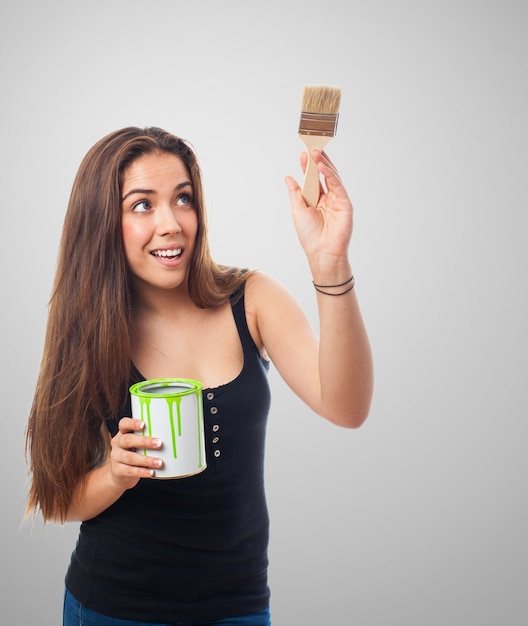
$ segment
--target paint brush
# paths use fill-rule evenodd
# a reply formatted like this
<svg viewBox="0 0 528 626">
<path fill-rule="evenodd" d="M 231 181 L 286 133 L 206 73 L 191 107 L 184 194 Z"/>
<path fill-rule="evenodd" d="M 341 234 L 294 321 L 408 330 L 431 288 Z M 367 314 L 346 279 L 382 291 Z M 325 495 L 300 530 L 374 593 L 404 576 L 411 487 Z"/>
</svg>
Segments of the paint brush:
<svg viewBox="0 0 528 626">
<path fill-rule="evenodd" d="M 308 206 L 316 207 L 320 194 L 320 183 L 318 169 L 310 154 L 313 149 L 322 151 L 326 145 L 336 134 L 341 96 L 341 89 L 337 87 L 325 86 L 305 86 L 302 99 L 301 116 L 299 128 L 299 136 L 306 146 L 309 156 L 303 185 L 302 194 Z"/>
</svg>

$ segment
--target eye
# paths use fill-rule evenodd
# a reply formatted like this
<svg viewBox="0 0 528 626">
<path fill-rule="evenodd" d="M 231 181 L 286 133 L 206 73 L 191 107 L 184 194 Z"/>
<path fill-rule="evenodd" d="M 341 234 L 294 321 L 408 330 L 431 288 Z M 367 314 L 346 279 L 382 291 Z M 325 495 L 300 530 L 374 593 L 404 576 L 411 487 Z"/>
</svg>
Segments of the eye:
<svg viewBox="0 0 528 626">
<path fill-rule="evenodd" d="M 178 196 L 177 200 L 177 204 L 181 206 L 187 206 L 192 205 L 193 201 L 192 195 L 189 193 L 183 193 Z"/>
<path fill-rule="evenodd" d="M 141 200 L 132 206 L 132 211 L 137 212 L 143 212 L 148 211 L 151 207 L 150 202 L 146 200 Z"/>
</svg>

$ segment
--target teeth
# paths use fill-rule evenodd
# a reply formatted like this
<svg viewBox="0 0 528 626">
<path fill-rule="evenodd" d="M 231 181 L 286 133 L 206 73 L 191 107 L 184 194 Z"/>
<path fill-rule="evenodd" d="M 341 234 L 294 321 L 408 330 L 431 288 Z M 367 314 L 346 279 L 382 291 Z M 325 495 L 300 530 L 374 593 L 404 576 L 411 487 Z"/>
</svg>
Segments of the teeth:
<svg viewBox="0 0 528 626">
<path fill-rule="evenodd" d="M 179 249 L 167 250 L 159 250 L 153 251 L 153 255 L 160 257 L 169 258 L 173 258 L 179 256 L 181 253 L 181 248 L 177 248 Z"/>
</svg>

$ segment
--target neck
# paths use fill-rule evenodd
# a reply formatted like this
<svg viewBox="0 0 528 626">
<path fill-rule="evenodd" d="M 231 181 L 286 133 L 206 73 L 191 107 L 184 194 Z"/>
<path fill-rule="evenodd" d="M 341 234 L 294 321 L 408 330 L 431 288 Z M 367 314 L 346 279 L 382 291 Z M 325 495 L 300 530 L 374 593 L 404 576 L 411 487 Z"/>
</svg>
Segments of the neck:
<svg viewBox="0 0 528 626">
<path fill-rule="evenodd" d="M 179 311 L 186 311 L 195 306 L 190 297 L 186 285 L 170 289 L 158 289 L 145 284 L 138 285 L 136 284 L 133 291 L 133 316 L 161 316 L 169 314 L 173 316 Z"/>
</svg>

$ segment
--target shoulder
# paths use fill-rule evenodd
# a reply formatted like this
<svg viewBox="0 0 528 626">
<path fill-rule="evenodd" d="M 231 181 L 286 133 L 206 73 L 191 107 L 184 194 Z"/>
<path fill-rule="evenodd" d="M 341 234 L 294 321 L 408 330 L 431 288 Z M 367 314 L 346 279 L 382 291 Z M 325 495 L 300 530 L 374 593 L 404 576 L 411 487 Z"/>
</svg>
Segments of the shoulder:
<svg viewBox="0 0 528 626">
<path fill-rule="evenodd" d="M 265 348 L 264 341 L 261 331 L 259 321 L 264 314 L 266 301 L 273 300 L 275 291 L 278 285 L 277 281 L 270 276 L 257 270 L 253 270 L 248 275 L 245 282 L 244 293 L 244 305 L 246 318 L 249 330 L 253 340 L 259 351 L 264 358 L 268 359 L 269 357 Z"/>
<path fill-rule="evenodd" d="M 265 273 L 257 270 L 251 272 L 246 281 L 245 290 L 246 311 L 256 314 L 270 306 L 278 299 L 293 300 L 293 298 L 285 286 L 276 279 Z"/>
<path fill-rule="evenodd" d="M 293 326 L 304 325 L 304 314 L 300 306 L 285 286 L 276 279 L 260 271 L 255 271 L 248 276 L 245 289 L 245 310 L 249 329 L 256 344 L 260 349 L 278 341 L 284 334 L 290 332 Z"/>
</svg>

